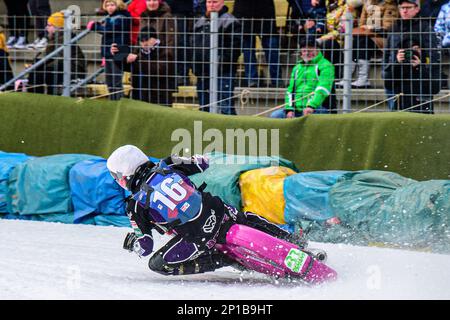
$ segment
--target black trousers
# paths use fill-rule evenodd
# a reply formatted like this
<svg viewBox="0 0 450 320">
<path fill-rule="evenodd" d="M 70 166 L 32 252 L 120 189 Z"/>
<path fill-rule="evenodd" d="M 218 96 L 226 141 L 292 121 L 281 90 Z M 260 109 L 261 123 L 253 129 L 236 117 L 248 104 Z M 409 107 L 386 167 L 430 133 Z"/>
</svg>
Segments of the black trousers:
<svg viewBox="0 0 450 320">
<path fill-rule="evenodd" d="M 327 40 L 322 43 L 321 47 L 322 51 L 324 57 L 332 63 L 335 67 L 335 79 L 337 80 L 342 78 L 343 74 L 343 51 L 339 44 L 336 40 Z"/>
<path fill-rule="evenodd" d="M 45 35 L 45 29 L 47 24 L 47 20 L 51 13 L 51 9 L 50 7 L 49 0 L 29 0 L 29 6 L 34 24 L 34 28 L 36 29 L 37 33 L 37 38 L 43 38 Z"/>
<path fill-rule="evenodd" d="M 29 15 L 28 4 L 28 0 L 5 0 L 5 4 L 7 9 L 8 21 L 8 28 L 10 31 L 10 36 L 16 36 L 14 37 L 24 36 L 26 37 L 28 26 L 28 19 Z"/>
<path fill-rule="evenodd" d="M 28 92 L 39 93 L 45 93 L 45 86 L 47 89 L 47 94 L 52 95 L 56 95 L 60 94 L 61 89 L 60 88 L 63 81 L 63 68 L 62 64 L 54 64 L 50 65 L 44 64 L 39 67 L 30 73 L 28 77 L 29 81 L 28 85 L 35 88 L 30 88 Z"/>
<path fill-rule="evenodd" d="M 0 49 L 0 85 L 4 84 L 13 78 L 13 73 L 9 62 L 8 55 L 4 50 Z M 14 84 L 8 88 L 7 89 L 9 90 L 14 88 Z"/>
</svg>

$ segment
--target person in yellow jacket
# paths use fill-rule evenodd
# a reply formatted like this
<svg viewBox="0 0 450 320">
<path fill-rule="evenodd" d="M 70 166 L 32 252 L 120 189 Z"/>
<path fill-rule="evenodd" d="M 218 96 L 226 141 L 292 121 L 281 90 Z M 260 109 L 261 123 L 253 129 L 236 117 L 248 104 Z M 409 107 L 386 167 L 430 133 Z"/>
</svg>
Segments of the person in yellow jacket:
<svg viewBox="0 0 450 320">
<path fill-rule="evenodd" d="M 0 26 L 0 85 L 2 85 L 9 81 L 9 80 L 13 78 L 13 74 L 12 69 L 10 63 L 8 50 L 7 46 L 6 37 L 4 32 L 3 27 Z"/>
<path fill-rule="evenodd" d="M 324 103 L 333 90 L 335 69 L 333 64 L 322 55 L 313 37 L 309 37 L 302 40 L 301 45 L 301 62 L 295 66 L 292 72 L 290 82 L 286 92 L 285 101 L 285 108 L 277 110 L 271 114 L 271 118 L 290 118 L 304 116 L 314 113 L 330 113 L 328 108 L 332 109 L 333 106 L 324 107 Z"/>
</svg>

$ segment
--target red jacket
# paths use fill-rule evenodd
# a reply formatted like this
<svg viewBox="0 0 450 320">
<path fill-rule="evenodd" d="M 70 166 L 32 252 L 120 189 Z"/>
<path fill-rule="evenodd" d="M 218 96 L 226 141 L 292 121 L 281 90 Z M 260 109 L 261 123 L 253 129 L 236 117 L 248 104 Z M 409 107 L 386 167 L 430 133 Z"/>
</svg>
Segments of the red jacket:
<svg viewBox="0 0 450 320">
<path fill-rule="evenodd" d="M 128 10 L 130 14 L 132 17 L 132 28 L 131 41 L 132 45 L 136 45 L 140 29 L 140 17 L 143 12 L 147 9 L 146 4 L 146 0 L 133 0 L 128 6 Z"/>
</svg>

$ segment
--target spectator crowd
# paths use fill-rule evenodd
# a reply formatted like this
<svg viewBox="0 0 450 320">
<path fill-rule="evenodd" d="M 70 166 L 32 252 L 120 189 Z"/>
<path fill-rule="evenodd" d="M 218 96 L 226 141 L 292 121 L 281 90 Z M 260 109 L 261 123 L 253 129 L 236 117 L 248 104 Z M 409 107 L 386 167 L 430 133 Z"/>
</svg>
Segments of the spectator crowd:
<svg viewBox="0 0 450 320">
<path fill-rule="evenodd" d="M 343 79 L 344 47 L 348 15 L 352 17 L 352 42 L 351 87 L 356 88 L 371 88 L 370 71 L 374 58 L 382 62 L 382 80 L 391 111 L 402 110 L 425 113 L 434 113 L 433 98 L 446 84 L 448 76 L 443 72 L 441 61 L 450 45 L 450 1 L 432 0 L 284 0 L 288 6 L 286 23 L 277 24 L 276 0 L 234 0 L 232 10 L 221 0 L 103 0 L 99 2 L 101 18 L 87 22 L 87 29 L 101 35 L 101 53 L 110 100 L 118 100 L 124 96 L 123 76 L 126 71 L 131 74 L 131 98 L 170 107 L 176 87 L 191 84 L 191 72 L 195 76 L 200 109 L 210 111 L 210 82 L 211 13 L 218 12 L 218 44 L 217 106 L 222 114 L 236 114 L 233 97 L 236 84 L 247 87 L 286 88 L 286 103 L 271 116 L 277 118 L 304 116 L 313 113 L 336 113 L 336 88 L 343 87 L 347 79 Z M 35 61 L 44 57 L 63 44 L 64 15 L 60 12 L 52 13 L 49 0 L 4 0 L 8 14 L 7 25 L 0 29 L 0 85 L 14 78 L 9 59 L 9 50 L 44 50 L 38 52 Z M 48 94 L 58 94 L 57 88 L 62 82 L 63 71 L 62 54 L 51 59 L 30 73 L 26 80 L 33 92 L 44 92 L 43 84 Z M 72 79 L 84 79 L 87 75 L 87 62 L 80 46 L 72 45 Z M 282 51 L 297 52 L 295 65 L 290 75 L 283 76 L 281 57 Z M 261 76 L 258 58 L 259 46 L 268 66 L 266 77 Z M 28 41 L 30 21 L 33 25 L 34 41 Z M 238 77 L 240 56 L 243 60 L 243 75 Z"/>
</svg>

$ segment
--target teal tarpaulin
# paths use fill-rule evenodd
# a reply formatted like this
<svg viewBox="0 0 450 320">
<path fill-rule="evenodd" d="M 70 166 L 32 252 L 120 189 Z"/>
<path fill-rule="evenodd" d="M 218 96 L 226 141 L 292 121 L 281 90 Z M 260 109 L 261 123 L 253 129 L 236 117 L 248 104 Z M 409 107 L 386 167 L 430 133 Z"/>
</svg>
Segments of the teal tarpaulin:
<svg viewBox="0 0 450 320">
<path fill-rule="evenodd" d="M 30 159 L 16 166 L 11 173 L 8 183 L 8 204 L 12 213 L 17 213 L 21 215 L 37 215 L 59 213 L 67 213 L 73 211 L 70 193 L 69 178 L 69 170 L 78 162 L 88 159 L 99 158 L 91 155 L 73 154 L 67 154 L 63 155 L 56 155 L 44 157 L 38 157 Z"/>
<path fill-rule="evenodd" d="M 284 214 L 286 223 L 290 224 L 294 224 L 302 219 L 319 221 L 323 221 L 333 217 L 334 215 L 329 204 L 329 191 L 334 184 L 348 171 L 331 171 L 321 171 L 300 173 L 286 177 L 284 181 L 284 187 L 283 191 L 285 200 L 285 210 Z"/>
<path fill-rule="evenodd" d="M 359 245 L 381 244 L 394 247 L 405 248 L 423 249 L 435 252 L 450 253 L 450 180 L 430 180 L 421 182 L 406 178 L 391 172 L 368 170 L 366 171 L 350 172 L 342 176 L 337 183 L 330 188 L 329 199 L 332 214 L 340 219 L 341 223 L 332 226 L 315 221 L 311 224 L 310 240 L 322 242 L 345 243 Z M 307 225 L 307 221 L 301 221 L 303 225 Z"/>
<path fill-rule="evenodd" d="M 7 153 L 0 151 L 0 213 L 8 213 L 7 206 L 8 182 L 9 177 L 11 172 L 15 166 L 29 159 L 30 157 L 22 153 Z"/>
</svg>

